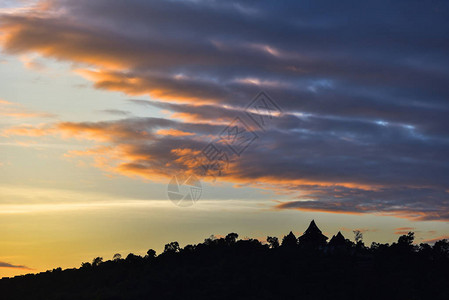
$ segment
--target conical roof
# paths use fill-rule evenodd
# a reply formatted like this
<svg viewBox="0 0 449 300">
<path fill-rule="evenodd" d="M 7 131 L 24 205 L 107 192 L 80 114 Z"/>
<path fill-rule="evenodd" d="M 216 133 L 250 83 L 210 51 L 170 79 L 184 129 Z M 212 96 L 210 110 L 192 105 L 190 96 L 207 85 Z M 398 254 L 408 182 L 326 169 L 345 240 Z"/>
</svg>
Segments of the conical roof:
<svg viewBox="0 0 449 300">
<path fill-rule="evenodd" d="M 335 246 L 344 245 L 346 244 L 346 241 L 344 237 L 341 233 L 340 231 L 336 234 L 338 235 L 333 236 L 329 243 L 329 245 Z"/>
<path fill-rule="evenodd" d="M 323 243 L 329 238 L 322 234 L 322 233 L 315 223 L 313 219 L 309 226 L 302 236 L 298 238 L 299 242 L 306 242 L 319 243 Z"/>
</svg>

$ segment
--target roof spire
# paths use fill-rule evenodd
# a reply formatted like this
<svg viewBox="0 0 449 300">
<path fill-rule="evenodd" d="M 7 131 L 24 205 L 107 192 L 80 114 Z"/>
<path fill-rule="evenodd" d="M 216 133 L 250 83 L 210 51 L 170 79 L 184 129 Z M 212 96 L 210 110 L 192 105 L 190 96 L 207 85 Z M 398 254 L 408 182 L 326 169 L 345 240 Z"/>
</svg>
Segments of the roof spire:
<svg viewBox="0 0 449 300">
<path fill-rule="evenodd" d="M 314 220 L 312 220 L 309 226 L 302 236 L 298 238 L 299 242 L 303 244 L 318 244 L 316 245 L 324 244 L 328 238 L 322 234 L 321 230 L 318 228 Z"/>
</svg>

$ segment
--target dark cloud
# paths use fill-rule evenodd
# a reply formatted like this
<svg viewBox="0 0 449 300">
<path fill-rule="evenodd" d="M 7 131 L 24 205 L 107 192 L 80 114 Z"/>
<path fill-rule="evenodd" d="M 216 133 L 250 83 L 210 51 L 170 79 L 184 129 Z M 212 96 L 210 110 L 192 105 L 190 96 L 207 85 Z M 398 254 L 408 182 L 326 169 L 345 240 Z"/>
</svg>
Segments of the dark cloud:
<svg viewBox="0 0 449 300">
<path fill-rule="evenodd" d="M 15 54 L 30 52 L 79 64 L 78 72 L 93 81 L 97 88 L 124 92 L 130 95 L 149 95 L 155 101 L 131 101 L 172 112 L 171 119 L 131 118 L 114 122 L 63 123 L 53 127 L 76 136 L 82 135 L 112 144 L 122 151 L 124 160 L 113 170 L 145 176 L 154 173 L 166 175 L 177 169 L 191 167 L 191 162 L 181 157 L 198 151 L 245 107 L 260 89 L 267 90 L 286 113 L 239 159 L 234 162 L 222 179 L 242 183 L 254 183 L 299 197 L 298 201 L 279 204 L 278 208 L 328 211 L 346 213 L 389 213 L 419 220 L 449 220 L 449 199 L 449 137 L 448 133 L 449 93 L 447 86 L 449 75 L 449 4 L 445 1 L 337 1 L 218 1 L 210 0 L 188 1 L 102 1 L 52 1 L 45 8 L 0 17 L 3 51 Z"/>
<path fill-rule="evenodd" d="M 449 221 L 449 214 L 447 208 L 449 205 L 449 198 L 447 192 L 424 188 L 397 187 L 389 188 L 381 188 L 373 190 L 367 190 L 356 188 L 348 188 L 337 185 L 328 187 L 317 186 L 315 187 L 308 186 L 298 187 L 306 195 L 300 196 L 301 200 L 281 203 L 275 207 L 279 209 L 293 209 L 340 213 L 360 214 L 369 213 L 381 215 L 386 215 L 397 216 L 419 221 L 428 220 L 434 220 Z"/>
<path fill-rule="evenodd" d="M 114 109 L 108 109 L 104 110 L 101 110 L 100 112 L 112 115 L 119 116 L 130 116 L 131 114 L 131 112 L 122 110 Z"/>
<path fill-rule="evenodd" d="M 22 265 L 16 265 L 5 262 L 1 262 L 0 260 L 0 268 L 14 268 L 28 270 L 32 270 L 32 269 L 26 266 Z"/>
</svg>

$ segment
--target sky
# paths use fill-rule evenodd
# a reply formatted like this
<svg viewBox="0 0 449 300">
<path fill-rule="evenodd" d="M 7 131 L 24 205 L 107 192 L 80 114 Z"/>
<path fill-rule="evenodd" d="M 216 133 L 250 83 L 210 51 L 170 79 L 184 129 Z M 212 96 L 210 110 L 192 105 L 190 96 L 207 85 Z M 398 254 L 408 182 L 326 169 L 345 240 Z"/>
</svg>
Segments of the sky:
<svg viewBox="0 0 449 300">
<path fill-rule="evenodd" d="M 2 1 L 0 10 L 0 276 L 11 276 L 61 267 L 70 269 L 99 256 L 110 259 L 114 253 L 143 255 L 150 247 L 160 253 L 166 243 L 176 240 L 182 245 L 202 242 L 204 238 L 235 232 L 244 237 L 283 236 L 290 231 L 301 235 L 313 218 L 328 238 L 339 231 L 352 240 L 354 230 L 362 230 L 367 246 L 373 241 L 390 243 L 409 231 L 415 231 L 417 244 L 449 237 L 449 88 L 449 4 L 445 1 L 316 1 L 112 0 L 56 0 Z M 192 176 L 201 182 L 201 198 L 187 206 L 170 201 L 167 190 L 173 177 Z M 203 171 L 213 145 L 224 158 L 215 170 Z"/>
</svg>

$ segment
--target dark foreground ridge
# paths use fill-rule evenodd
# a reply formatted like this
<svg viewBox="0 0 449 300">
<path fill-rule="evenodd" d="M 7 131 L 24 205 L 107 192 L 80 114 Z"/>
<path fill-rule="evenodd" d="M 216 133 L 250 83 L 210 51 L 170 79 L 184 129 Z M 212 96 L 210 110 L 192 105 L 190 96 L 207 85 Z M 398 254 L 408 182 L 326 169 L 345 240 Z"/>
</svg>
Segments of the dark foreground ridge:
<svg viewBox="0 0 449 300">
<path fill-rule="evenodd" d="M 448 285 L 449 281 L 449 242 L 443 239 L 432 246 L 427 244 L 413 245 L 414 236 L 412 232 L 400 237 L 397 242 L 390 245 L 374 243 L 369 247 L 364 245 L 360 232 L 356 232 L 356 244 L 345 238 L 340 232 L 328 241 L 313 221 L 302 236 L 298 238 L 291 232 L 280 241 L 275 237 L 267 237 L 266 245 L 255 239 L 238 240 L 237 233 L 230 233 L 224 238 L 211 237 L 197 245 L 190 245 L 180 248 L 177 242 L 167 244 L 163 253 L 157 256 L 154 250 L 150 249 L 145 257 L 130 254 L 124 259 L 117 253 L 112 260 L 106 261 L 99 257 L 88 263 L 83 263 L 80 269 L 61 269 L 0 280 L 0 299 L 283 299 L 449 299 Z"/>
</svg>

